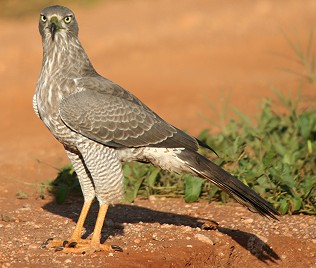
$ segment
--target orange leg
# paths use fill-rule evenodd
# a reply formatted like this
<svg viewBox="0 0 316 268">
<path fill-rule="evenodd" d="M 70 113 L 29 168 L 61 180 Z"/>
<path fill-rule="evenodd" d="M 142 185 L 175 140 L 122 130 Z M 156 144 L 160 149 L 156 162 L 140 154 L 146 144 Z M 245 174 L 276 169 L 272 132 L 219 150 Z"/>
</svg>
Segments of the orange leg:
<svg viewBox="0 0 316 268">
<path fill-rule="evenodd" d="M 85 202 L 84 203 L 81 212 L 74 231 L 70 239 L 70 241 L 65 240 L 61 240 L 49 239 L 44 243 L 43 242 L 42 247 L 52 248 L 56 248 L 57 250 L 61 250 L 66 246 L 71 246 L 76 245 L 80 240 L 81 242 L 86 241 L 81 239 L 81 234 L 83 226 L 89 210 L 93 201 L 93 200 Z"/>
<path fill-rule="evenodd" d="M 81 238 L 82 229 L 87 216 L 89 210 L 91 206 L 93 200 L 85 202 L 82 209 L 78 220 L 74 231 L 71 237 L 70 242 L 76 242 L 78 243 Z"/>
<path fill-rule="evenodd" d="M 85 202 L 80 215 L 75 229 L 71 237 L 70 242 L 66 241 L 56 241 L 52 240 L 46 242 L 47 247 L 54 247 L 58 251 L 62 251 L 66 253 L 85 253 L 89 254 L 98 251 L 123 251 L 120 247 L 112 245 L 106 244 L 100 244 L 101 232 L 105 218 L 108 208 L 107 204 L 100 205 L 99 211 L 94 230 L 91 241 L 85 240 L 80 239 L 81 235 L 82 228 L 88 212 L 92 202 Z"/>
</svg>

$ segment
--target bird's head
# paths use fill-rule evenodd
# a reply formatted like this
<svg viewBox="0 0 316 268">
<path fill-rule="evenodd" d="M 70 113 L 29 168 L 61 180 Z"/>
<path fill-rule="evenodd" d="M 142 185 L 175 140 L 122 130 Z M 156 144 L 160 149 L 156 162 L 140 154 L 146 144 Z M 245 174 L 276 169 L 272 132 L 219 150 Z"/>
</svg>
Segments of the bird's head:
<svg viewBox="0 0 316 268">
<path fill-rule="evenodd" d="M 49 39 L 52 41 L 54 41 L 62 36 L 78 36 L 78 25 L 76 21 L 74 13 L 69 9 L 65 7 L 56 5 L 57 6 L 52 6 L 44 8 L 40 13 L 39 24 L 39 30 L 43 40 Z"/>
</svg>

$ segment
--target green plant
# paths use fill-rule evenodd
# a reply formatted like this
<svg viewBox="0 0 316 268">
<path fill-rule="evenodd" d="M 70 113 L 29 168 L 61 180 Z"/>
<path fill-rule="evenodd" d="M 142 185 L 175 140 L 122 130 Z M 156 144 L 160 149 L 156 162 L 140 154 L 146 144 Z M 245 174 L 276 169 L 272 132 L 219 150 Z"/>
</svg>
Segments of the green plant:
<svg viewBox="0 0 316 268">
<path fill-rule="evenodd" d="M 294 62 L 298 63 L 303 68 L 299 68 L 303 71 L 302 72 L 298 72 L 291 69 L 285 68 L 283 69 L 288 72 L 299 76 L 302 77 L 311 83 L 315 85 L 316 84 L 315 63 L 315 52 L 313 48 L 314 46 L 314 31 L 311 31 L 310 35 L 309 35 L 306 47 L 306 49 L 303 49 L 303 46 L 299 38 L 296 38 L 296 40 L 292 40 L 284 31 L 283 35 L 293 51 L 295 55 Z"/>
<path fill-rule="evenodd" d="M 277 92 L 280 101 L 285 107 L 287 112 L 282 114 L 276 114 L 272 109 L 271 101 L 266 100 L 263 105 L 262 112 L 255 125 L 245 114 L 238 112 L 239 119 L 231 121 L 226 127 L 225 131 L 215 137 L 207 135 L 205 132 L 199 138 L 210 144 L 216 148 L 222 148 L 222 159 L 215 162 L 224 166 L 237 177 L 243 180 L 243 182 L 252 188 L 277 207 L 281 213 L 296 213 L 300 212 L 312 214 L 316 214 L 316 156 L 315 152 L 316 148 L 316 122 L 315 111 L 307 111 L 300 113 L 297 112 L 297 106 L 298 100 L 293 100 L 286 98 Z M 213 198 L 217 192 L 214 189 L 212 194 Z M 217 198 L 222 199 L 218 195 Z"/>
<path fill-rule="evenodd" d="M 81 191 L 79 181 L 75 172 L 71 164 L 69 164 L 59 170 L 57 176 L 54 181 L 43 183 L 40 188 L 41 196 L 44 196 L 45 191 L 47 191 L 54 194 L 57 203 L 60 204 L 64 202 L 70 193 L 71 191 L 76 190 L 77 192 Z"/>
<path fill-rule="evenodd" d="M 29 197 L 27 193 L 23 191 L 18 191 L 16 194 L 16 198 L 19 199 L 28 199 Z"/>
</svg>

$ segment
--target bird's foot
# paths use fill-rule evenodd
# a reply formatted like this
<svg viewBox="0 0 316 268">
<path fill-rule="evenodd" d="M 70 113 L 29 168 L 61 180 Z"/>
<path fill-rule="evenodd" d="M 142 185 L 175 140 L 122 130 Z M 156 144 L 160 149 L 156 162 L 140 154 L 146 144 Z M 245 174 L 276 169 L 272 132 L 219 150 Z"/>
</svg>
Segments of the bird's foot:
<svg viewBox="0 0 316 268">
<path fill-rule="evenodd" d="M 99 251 L 118 252 L 123 252 L 122 248 L 116 245 L 103 244 L 97 243 L 92 243 L 92 241 L 91 240 L 81 239 L 77 242 L 75 241 L 59 240 L 55 240 L 51 238 L 50 238 L 39 247 L 44 248 L 54 248 L 56 252 L 72 253 L 89 254 Z"/>
</svg>

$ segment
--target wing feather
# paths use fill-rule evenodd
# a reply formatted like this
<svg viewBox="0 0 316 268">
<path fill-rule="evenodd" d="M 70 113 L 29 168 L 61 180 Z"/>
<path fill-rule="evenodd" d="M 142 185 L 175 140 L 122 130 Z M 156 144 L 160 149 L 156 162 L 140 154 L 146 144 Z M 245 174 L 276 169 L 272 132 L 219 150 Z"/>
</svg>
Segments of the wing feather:
<svg viewBox="0 0 316 268">
<path fill-rule="evenodd" d="M 76 81 L 79 89 L 77 93 L 72 94 L 62 100 L 60 107 L 60 115 L 62 120 L 70 129 L 87 137 L 108 146 L 123 147 L 140 147 L 144 146 L 169 147 L 181 147 L 190 148 L 196 150 L 198 146 L 196 140 L 182 131 L 172 126 L 162 119 L 139 100 L 130 93 L 107 79 L 102 79 L 92 78 Z M 96 80 L 93 84 L 92 79 Z"/>
</svg>

